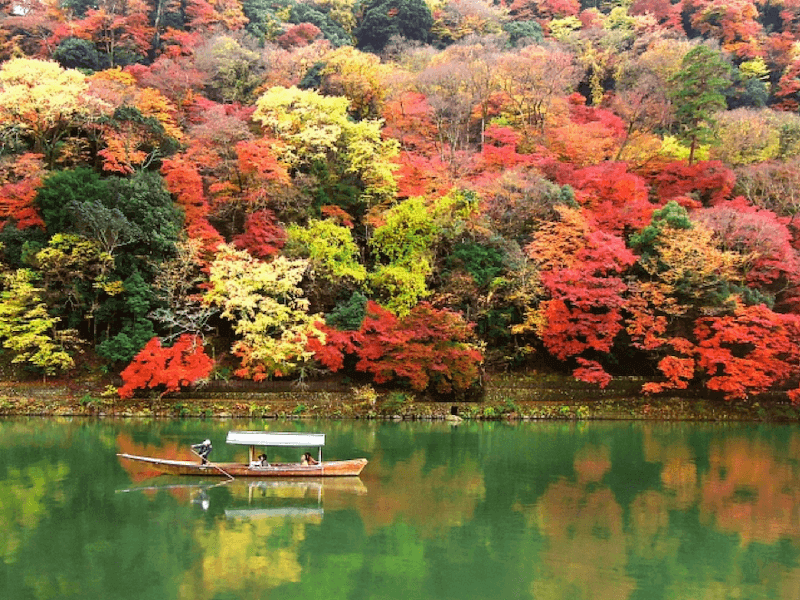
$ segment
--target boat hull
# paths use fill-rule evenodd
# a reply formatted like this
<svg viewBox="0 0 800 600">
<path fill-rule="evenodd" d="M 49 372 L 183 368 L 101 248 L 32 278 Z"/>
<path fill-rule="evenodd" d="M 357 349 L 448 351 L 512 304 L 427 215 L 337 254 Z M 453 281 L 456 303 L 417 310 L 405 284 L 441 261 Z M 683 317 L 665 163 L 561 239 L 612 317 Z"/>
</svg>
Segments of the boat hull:
<svg viewBox="0 0 800 600">
<path fill-rule="evenodd" d="M 338 461 L 325 461 L 316 465 L 302 465 L 298 463 L 278 463 L 267 466 L 252 467 L 241 463 L 211 463 L 203 464 L 199 462 L 162 459 L 121 453 L 116 456 L 151 466 L 154 470 L 171 475 L 185 475 L 247 477 L 267 478 L 272 477 L 329 477 L 358 476 L 367 464 L 367 459 L 362 458 Z"/>
</svg>

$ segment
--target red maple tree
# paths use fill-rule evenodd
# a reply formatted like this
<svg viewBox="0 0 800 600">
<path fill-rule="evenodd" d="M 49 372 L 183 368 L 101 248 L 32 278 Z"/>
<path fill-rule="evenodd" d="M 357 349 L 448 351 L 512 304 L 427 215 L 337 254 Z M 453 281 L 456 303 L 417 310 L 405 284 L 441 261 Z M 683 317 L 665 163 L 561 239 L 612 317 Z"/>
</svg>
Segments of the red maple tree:
<svg viewBox="0 0 800 600">
<path fill-rule="evenodd" d="M 698 319 L 695 326 L 697 365 L 708 378 L 705 384 L 708 389 L 723 392 L 726 399 L 745 398 L 750 395 L 764 392 L 797 376 L 800 363 L 800 348 L 797 341 L 800 337 L 800 320 L 797 315 L 777 314 L 763 304 L 754 306 L 738 306 L 733 314 Z M 800 401 L 796 390 L 791 396 L 794 402 Z"/>
<path fill-rule="evenodd" d="M 262 209 L 247 216 L 243 233 L 233 237 L 233 243 L 237 248 L 247 250 L 254 258 L 266 259 L 278 253 L 285 243 L 287 238 L 286 232 L 278 223 L 273 211 L 266 209 Z"/>
<path fill-rule="evenodd" d="M 558 359 L 581 358 L 580 366 L 573 374 L 576 378 L 587 379 L 605 386 L 610 379 L 597 362 L 581 355 L 585 353 L 606 353 L 610 351 L 618 334 L 623 328 L 623 309 L 627 306 L 624 294 L 627 287 L 621 276 L 636 260 L 621 238 L 602 231 L 582 214 L 572 209 L 560 209 L 561 219 L 542 228 L 525 250 L 529 257 L 540 264 L 541 281 L 549 298 L 540 305 L 540 313 L 544 318 L 541 339 L 548 351 Z"/>
<path fill-rule="evenodd" d="M 655 187 L 658 198 L 665 203 L 673 199 L 686 198 L 693 194 L 702 206 L 711 206 L 730 198 L 736 180 L 735 173 L 720 161 L 699 161 L 690 165 L 684 162 L 672 162 L 660 167 L 657 173 L 653 175 L 651 182 Z M 696 204 L 685 208 L 698 208 Z"/>
<path fill-rule="evenodd" d="M 161 171 L 168 190 L 174 195 L 177 202 L 185 211 L 185 227 L 190 238 L 201 240 L 206 254 L 210 258 L 224 240 L 217 230 L 212 226 L 208 219 L 210 208 L 205 198 L 202 178 L 198 172 L 197 167 L 187 158 L 179 156 L 163 161 Z"/>
<path fill-rule="evenodd" d="M 428 303 L 417 304 L 406 317 L 399 318 L 371 300 L 367 305 L 366 315 L 360 329 L 355 331 L 341 331 L 325 325 L 319 325 L 326 335 L 324 344 L 314 337 L 308 345 L 315 354 L 315 358 L 333 373 L 342 369 L 348 354 L 357 357 L 356 370 L 372 374 L 375 383 L 404 382 L 419 392 L 431 387 L 441 393 L 468 390 L 479 379 L 482 353 L 468 341 L 472 338 L 472 327 L 453 311 L 436 309 Z"/>
<path fill-rule="evenodd" d="M 639 230 L 649 224 L 655 206 L 648 201 L 648 190 L 644 180 L 638 175 L 628 172 L 627 164 L 620 162 L 605 162 L 574 171 L 569 182 L 577 191 L 576 200 L 591 212 L 596 223 L 602 230 L 617 234 L 627 234 Z"/>
<path fill-rule="evenodd" d="M 172 347 L 164 347 L 158 337 L 152 338 L 121 373 L 124 385 L 117 390 L 121 398 L 131 398 L 137 389 L 164 387 L 164 393 L 177 391 L 182 387 L 190 385 L 208 376 L 211 372 L 214 362 L 205 352 L 200 337 L 185 333 L 179 337 Z"/>
</svg>

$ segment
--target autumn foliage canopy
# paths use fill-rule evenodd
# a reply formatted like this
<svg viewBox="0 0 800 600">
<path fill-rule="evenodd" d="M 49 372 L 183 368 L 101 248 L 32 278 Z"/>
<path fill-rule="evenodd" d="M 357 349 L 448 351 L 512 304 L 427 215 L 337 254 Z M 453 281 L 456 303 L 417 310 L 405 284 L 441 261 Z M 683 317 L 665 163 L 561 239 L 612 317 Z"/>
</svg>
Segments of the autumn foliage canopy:
<svg viewBox="0 0 800 600">
<path fill-rule="evenodd" d="M 421 392 L 479 394 L 483 379 L 500 370 L 557 371 L 604 388 L 623 375 L 643 377 L 643 393 L 666 394 L 689 389 L 733 401 L 777 390 L 800 401 L 800 226 L 800 58 L 800 4 L 699 0 L 599 3 L 553 0 L 403 2 L 284 1 L 276 3 L 192 0 L 185 3 L 92 3 L 3 3 L 0 35 L 0 311 L 9 316 L 2 345 L 12 363 L 39 375 L 71 370 L 88 355 L 123 376 L 122 397 L 150 388 L 171 392 L 209 377 L 304 380 L 333 372 Z"/>
</svg>

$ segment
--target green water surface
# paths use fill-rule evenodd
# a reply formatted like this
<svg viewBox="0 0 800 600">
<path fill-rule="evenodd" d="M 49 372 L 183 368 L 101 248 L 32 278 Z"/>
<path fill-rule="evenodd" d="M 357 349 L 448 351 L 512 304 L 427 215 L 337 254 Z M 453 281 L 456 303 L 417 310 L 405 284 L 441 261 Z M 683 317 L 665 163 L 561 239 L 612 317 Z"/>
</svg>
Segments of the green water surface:
<svg viewBox="0 0 800 600">
<path fill-rule="evenodd" d="M 795 425 L 654 424 L 634 422 L 459 423 L 287 421 L 179 421 L 0 419 L 0 598 L 10 600 L 146 600 L 333 599 L 508 600 L 800 599 L 800 432 Z M 210 437 L 215 445 L 212 460 L 244 458 L 244 449 L 224 446 L 227 429 L 265 429 L 273 431 L 317 431 L 329 434 L 324 458 L 366 457 L 370 461 L 360 479 L 301 481 L 232 481 L 161 477 L 116 457 L 117 452 L 188 457 L 188 445 Z M 295 459 L 295 449 L 271 458 Z"/>
</svg>

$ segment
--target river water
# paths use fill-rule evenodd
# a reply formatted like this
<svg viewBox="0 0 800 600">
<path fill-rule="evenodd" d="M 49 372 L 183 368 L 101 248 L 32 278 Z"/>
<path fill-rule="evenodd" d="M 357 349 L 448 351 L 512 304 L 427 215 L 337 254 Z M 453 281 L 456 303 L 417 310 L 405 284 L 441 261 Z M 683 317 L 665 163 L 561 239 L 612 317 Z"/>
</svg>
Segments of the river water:
<svg viewBox="0 0 800 600">
<path fill-rule="evenodd" d="M 197 421 L 0 419 L 0 598 L 11 600 L 118 600 L 361 599 L 511 600 L 800 599 L 800 432 L 796 425 L 714 424 L 620 422 L 460 423 L 297 421 Z M 118 452 L 186 457 L 189 444 L 212 438 L 212 460 L 244 459 L 244 449 L 224 446 L 227 429 L 265 429 L 273 431 L 318 431 L 328 434 L 324 458 L 367 457 L 370 462 L 360 478 L 302 481 L 232 481 L 158 477 L 115 456 Z"/>
</svg>

